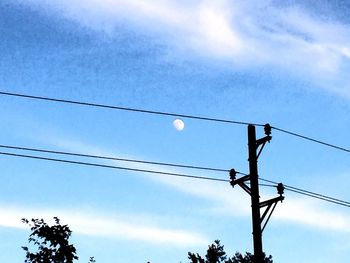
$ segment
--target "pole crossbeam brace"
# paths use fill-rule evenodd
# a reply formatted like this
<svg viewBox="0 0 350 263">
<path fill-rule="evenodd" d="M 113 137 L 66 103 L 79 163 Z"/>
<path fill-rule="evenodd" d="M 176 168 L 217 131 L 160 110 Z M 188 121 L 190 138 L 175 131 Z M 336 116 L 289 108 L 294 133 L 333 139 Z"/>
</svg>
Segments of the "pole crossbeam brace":
<svg viewBox="0 0 350 263">
<path fill-rule="evenodd" d="M 234 185 L 238 184 L 240 187 L 250 195 L 251 195 L 251 189 L 245 182 L 250 180 L 250 175 L 245 175 L 247 176 L 244 176 L 238 179 L 231 178 L 231 184 L 234 188 Z"/>
<path fill-rule="evenodd" d="M 270 135 L 267 136 L 260 139 L 256 140 L 256 149 L 257 151 L 259 147 L 261 144 L 261 146 L 257 155 L 257 159 L 258 159 L 266 143 L 266 142 L 270 142 L 272 138 Z"/>
<path fill-rule="evenodd" d="M 281 201 L 281 203 L 284 199 L 283 195 L 269 200 L 264 201 L 260 203 L 260 208 L 262 208 L 266 206 L 266 208 L 262 216 L 261 215 L 260 223 L 262 224 L 267 214 L 269 213 L 269 214 L 263 226 L 261 231 L 263 232 L 274 210 L 278 202 Z M 270 210 L 271 208 L 272 206 L 272 208 L 271 212 Z M 270 213 L 268 212 L 270 211 Z"/>
<path fill-rule="evenodd" d="M 251 188 L 246 184 L 243 182 L 238 184 L 240 185 L 239 186 L 250 195 L 253 194 L 251 192 Z"/>
<path fill-rule="evenodd" d="M 271 204 L 276 203 L 280 201 L 282 202 L 284 199 L 284 197 L 282 196 L 278 196 L 280 197 L 273 198 L 262 202 L 261 201 L 259 205 L 260 207 L 260 208 L 271 205 Z"/>
</svg>

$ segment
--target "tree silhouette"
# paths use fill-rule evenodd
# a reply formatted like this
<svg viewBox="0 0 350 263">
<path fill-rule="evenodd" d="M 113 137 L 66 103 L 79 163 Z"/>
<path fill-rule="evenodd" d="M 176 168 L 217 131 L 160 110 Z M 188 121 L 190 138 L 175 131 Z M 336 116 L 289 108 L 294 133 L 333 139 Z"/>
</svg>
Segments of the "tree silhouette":
<svg viewBox="0 0 350 263">
<path fill-rule="evenodd" d="M 28 239 L 28 243 L 37 247 L 36 252 L 30 252 L 30 249 L 26 246 L 22 247 L 26 254 L 25 263 L 73 263 L 74 260 L 78 259 L 75 246 L 68 242 L 72 232 L 68 226 L 60 224 L 60 220 L 56 217 L 54 217 L 55 223 L 54 225 L 50 226 L 41 219 L 31 219 L 30 221 L 24 218 L 22 222 L 30 226 L 31 233 Z M 89 263 L 93 263 L 97 261 L 95 261 L 94 257 L 90 257 Z"/>
<path fill-rule="evenodd" d="M 220 244 L 220 240 L 215 240 L 213 244 L 208 246 L 207 252 L 205 256 L 205 258 L 201 257 L 198 253 L 194 253 L 188 252 L 188 259 L 190 259 L 190 263 L 253 263 L 253 256 L 252 254 L 247 252 L 244 256 L 241 253 L 237 252 L 235 254 L 232 258 L 227 258 L 226 252 L 224 250 L 224 246 Z M 263 263 L 273 263 L 272 256 L 266 257 L 264 254 L 264 259 Z"/>
</svg>

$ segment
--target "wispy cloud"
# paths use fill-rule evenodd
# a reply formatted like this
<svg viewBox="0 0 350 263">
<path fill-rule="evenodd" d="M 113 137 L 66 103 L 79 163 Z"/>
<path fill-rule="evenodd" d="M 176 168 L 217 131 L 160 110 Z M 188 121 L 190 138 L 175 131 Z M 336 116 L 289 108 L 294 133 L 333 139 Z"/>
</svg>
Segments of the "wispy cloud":
<svg viewBox="0 0 350 263">
<path fill-rule="evenodd" d="M 166 228 L 144 223 L 144 215 L 137 215 L 137 214 L 120 216 L 108 214 L 94 213 L 77 210 L 65 210 L 59 209 L 55 210 L 43 208 L 29 209 L 18 206 L 0 205 L 1 218 L 0 219 L 0 226 L 16 228 L 25 228 L 26 226 L 21 222 L 21 218 L 41 218 L 50 223 L 55 215 L 63 220 L 62 224 L 68 224 L 73 231 L 78 234 L 112 238 L 124 240 L 131 240 L 140 241 L 177 246 L 200 245 L 204 245 L 209 242 L 207 238 L 200 234 L 181 229 L 174 229 Z"/>
<path fill-rule="evenodd" d="M 180 191 L 196 196 L 210 200 L 218 204 L 219 208 L 212 208 L 220 210 L 222 206 L 230 210 L 234 210 L 236 216 L 246 215 L 249 211 L 249 198 L 243 199 L 240 198 L 242 191 L 233 191 L 230 185 L 226 185 L 220 182 L 206 181 L 196 180 L 196 187 L 195 187 L 187 182 L 191 179 L 164 175 L 157 175 L 150 173 L 143 173 L 139 175 L 154 181 L 155 182 L 163 184 Z M 127 159 L 144 160 L 148 160 L 146 158 L 130 156 L 112 151 L 107 149 L 103 149 L 80 141 L 76 137 L 71 140 L 64 139 L 53 136 L 46 135 L 45 137 L 38 137 L 42 144 L 45 140 L 45 142 L 52 145 L 57 148 L 72 152 L 85 153 L 93 155 L 110 156 L 116 156 Z M 182 173 L 183 171 L 178 169 L 167 167 L 160 167 L 155 165 L 139 163 L 112 161 L 107 161 L 105 162 L 111 165 L 120 165 L 131 168 L 147 170 L 154 170 L 172 173 Z M 204 176 L 208 176 L 207 174 L 196 171 L 195 175 Z M 186 170 L 186 174 L 194 174 Z"/>
<path fill-rule="evenodd" d="M 350 97 L 348 72 L 350 68 L 350 27 L 330 18 L 326 20 L 312 15 L 299 6 L 278 7 L 269 2 L 263 4 L 258 1 L 237 1 L 233 2 L 227 0 L 211 1 L 207 0 L 201 1 L 145 0 L 141 1 L 131 0 L 88 0 L 83 2 L 76 0 L 51 1 L 43 0 L 38 1 L 26 0 L 33 5 L 48 8 L 56 11 L 67 18 L 77 21 L 86 27 L 105 32 L 111 36 L 118 34 L 118 28 L 122 25 L 145 34 L 156 36 L 158 40 L 191 56 L 195 54 L 213 59 L 219 59 L 231 63 L 234 67 L 240 66 L 252 68 L 261 66 L 276 67 L 310 80 L 327 89 L 342 95 Z"/>
<path fill-rule="evenodd" d="M 175 245 L 187 244 L 191 245 L 209 243 L 203 235 L 185 230 L 172 229 L 160 227 L 156 224 L 139 224 L 138 217 L 144 215 L 128 215 L 124 217 L 113 217 L 112 215 L 90 214 L 82 212 L 76 213 L 74 211 L 28 210 L 16 207 L 10 207 L 2 205 L 0 209 L 1 214 L 0 225 L 10 227 L 24 227 L 18 220 L 23 217 L 36 217 L 41 216 L 47 218 L 58 215 L 66 220 L 76 232 L 83 234 L 108 236 L 118 238 L 138 240 L 160 243 L 167 243 Z M 227 184 L 198 180 L 195 185 L 190 183 L 188 179 L 169 176 L 161 176 L 144 173 L 139 175 L 177 190 L 206 200 L 209 205 L 204 213 L 235 217 L 250 217 L 250 200 L 248 195 L 238 187 L 233 189 Z M 306 198 L 297 198 L 287 192 L 285 201 L 276 208 L 272 219 L 284 223 L 295 224 L 304 227 L 326 230 L 350 232 L 349 222 L 350 216 L 338 209 L 331 209 L 319 201 Z M 54 135 L 38 136 L 37 140 L 42 144 L 48 144 L 51 148 L 96 155 L 115 156 L 130 158 L 130 156 L 122 156 L 113 151 L 83 142 L 76 138 L 63 138 L 62 134 L 58 137 Z M 154 170 L 154 166 L 144 164 L 128 163 L 127 167 Z M 276 196 L 271 192 L 266 192 L 262 194 L 265 198 Z M 182 172 L 175 169 L 161 168 L 166 172 Z M 148 159 L 138 156 L 132 159 Z M 116 165 L 112 161 L 107 164 Z M 208 175 L 199 173 L 195 175 Z"/>
<path fill-rule="evenodd" d="M 235 217 L 243 217 L 250 216 L 250 198 L 240 187 L 233 188 L 228 184 L 217 182 L 197 180 L 195 186 L 187 181 L 190 179 L 168 176 L 163 176 L 148 174 L 144 174 L 144 176 L 154 181 L 188 194 L 209 200 L 211 204 L 208 208 L 206 212 Z M 350 216 L 336 209 L 331 209 L 319 201 L 306 198 L 294 197 L 287 192 L 285 201 L 277 207 L 274 213 L 273 218 L 282 222 L 286 222 L 312 228 L 350 232 L 350 226 L 346 223 L 350 221 Z M 90 146 L 82 142 L 76 142 L 79 140 L 74 140 L 76 144 L 61 139 L 58 144 L 66 150 L 87 152 L 92 154 L 113 155 L 113 151 L 108 151 L 94 146 Z M 129 167 L 152 170 L 155 167 L 145 164 L 128 164 Z M 275 197 L 277 190 L 274 192 L 261 190 L 265 199 Z M 182 171 L 166 168 L 161 169 L 166 172 L 180 172 Z M 51 144 L 56 141 L 52 137 Z M 208 174 L 201 174 L 205 176 Z"/>
<path fill-rule="evenodd" d="M 330 230 L 350 232 L 350 227 L 348 223 L 350 220 L 350 216 L 339 209 L 331 209 L 319 201 L 306 198 L 300 198 L 294 197 L 285 192 L 286 199 L 283 203 L 279 203 L 273 215 L 273 220 L 277 220 L 283 223 L 297 224 L 304 227 L 318 229 L 328 231 Z M 172 186 L 181 191 L 212 200 L 212 207 L 207 211 L 223 215 L 236 217 L 250 216 L 250 197 L 238 187 L 233 189 L 229 186 L 221 185 L 210 182 L 197 182 L 195 187 L 187 182 L 186 179 L 160 178 L 154 177 L 154 179 L 166 184 Z M 277 193 L 273 193 L 270 191 L 267 192 L 262 190 L 262 200 L 266 200 L 275 197 Z"/>
<path fill-rule="evenodd" d="M 331 210 L 325 206 L 321 203 L 316 201 L 311 201 L 304 198 L 289 198 L 281 205 L 280 205 L 274 216 L 280 220 L 298 224 L 305 225 L 308 227 L 327 230 L 350 232 L 350 227 L 348 223 L 350 219 L 350 215 L 335 210 Z"/>
</svg>

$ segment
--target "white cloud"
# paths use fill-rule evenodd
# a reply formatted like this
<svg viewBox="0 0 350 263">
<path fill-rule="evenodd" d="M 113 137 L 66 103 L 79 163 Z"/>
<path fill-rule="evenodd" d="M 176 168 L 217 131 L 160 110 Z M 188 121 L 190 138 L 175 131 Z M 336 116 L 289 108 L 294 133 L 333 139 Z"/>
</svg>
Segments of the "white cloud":
<svg viewBox="0 0 350 263">
<path fill-rule="evenodd" d="M 192 25 L 193 36 L 188 36 L 192 41 L 189 42 L 194 45 L 194 47 L 205 52 L 211 53 L 214 56 L 227 57 L 231 57 L 236 54 L 237 55 L 242 52 L 245 48 L 242 37 L 231 22 L 232 12 L 230 12 L 228 8 L 226 10 L 222 5 L 204 4 L 203 3 L 193 15 L 196 19 Z"/>
<path fill-rule="evenodd" d="M 350 219 L 350 216 L 344 213 L 337 211 L 331 211 L 325 207 L 322 203 L 315 201 L 311 201 L 304 198 L 289 198 L 281 205 L 280 205 L 274 216 L 280 220 L 287 221 L 308 226 L 308 227 L 321 229 L 328 230 L 350 232 L 350 226 L 348 223 Z"/>
<path fill-rule="evenodd" d="M 83 2 L 79 1 L 47 1 L 45 0 L 35 1 L 28 0 L 27 2 L 35 6 L 43 7 L 47 10 L 55 10 L 66 18 L 76 20 L 84 26 L 96 30 L 101 30 L 110 35 L 118 34 L 117 28 L 119 24 L 123 24 L 127 21 L 130 27 L 139 29 L 144 34 L 155 34 L 169 39 L 168 43 L 179 47 L 183 47 L 205 54 L 209 53 L 213 56 L 225 57 L 240 53 L 245 46 L 238 31 L 234 27 L 232 21 L 233 10 L 228 5 L 226 1 L 193 1 L 189 3 L 166 0 L 145 0 L 141 1 L 131 0 L 105 0 L 101 1 L 89 0 Z"/>
<path fill-rule="evenodd" d="M 144 223 L 144 215 L 133 214 L 133 215 L 124 216 L 93 214 L 89 212 L 80 211 L 79 209 L 71 210 L 27 209 L 17 206 L 0 205 L 0 211 L 1 215 L 0 222 L 0 226 L 15 228 L 27 228 L 21 221 L 21 218 L 43 218 L 47 223 L 52 223 L 52 218 L 56 216 L 63 220 L 62 224 L 68 224 L 71 229 L 74 233 L 94 236 L 141 241 L 159 244 L 164 244 L 176 246 L 201 245 L 208 244 L 208 239 L 202 235 L 185 230 L 177 229 L 164 228 Z"/>
<path fill-rule="evenodd" d="M 309 14 L 306 10 L 298 6 L 278 7 L 269 2 L 262 3 L 258 1 L 238 1 L 234 2 L 226 0 L 213 1 L 205 0 L 200 1 L 148 0 L 139 1 L 133 0 L 89 0 L 82 2 L 78 0 L 65 0 L 57 1 L 40 0 L 36 1 L 26 0 L 31 5 L 57 12 L 67 18 L 77 21 L 86 27 L 105 32 L 111 36 L 118 33 L 118 26 L 122 25 L 143 34 L 157 36 L 158 41 L 162 41 L 174 49 L 178 49 L 190 56 L 195 54 L 213 59 L 219 59 L 230 63 L 235 66 L 243 66 L 251 68 L 258 66 L 277 67 L 307 79 L 312 80 L 320 86 L 342 95 L 350 97 L 349 79 L 348 72 L 350 65 L 350 27 L 330 18 L 325 20 Z"/>
<path fill-rule="evenodd" d="M 310 200 L 310 198 L 296 198 L 289 194 L 291 192 L 285 192 L 285 202 L 278 204 L 273 214 L 272 219 L 308 227 L 309 228 L 315 228 L 327 231 L 341 231 L 350 232 L 350 227 L 348 223 L 350 220 L 350 216 L 337 210 L 332 210 L 321 202 L 316 200 Z M 205 198 L 213 201 L 212 207 L 208 211 L 234 217 L 250 216 L 250 197 L 237 186 L 233 190 L 230 186 L 226 186 L 219 183 L 207 182 L 197 182 L 195 187 L 188 183 L 186 179 L 177 179 L 161 177 L 154 177 L 154 179 L 166 184 L 172 186 L 181 191 Z M 261 201 L 275 197 L 276 193 L 262 191 L 262 195 Z"/>
<path fill-rule="evenodd" d="M 221 182 L 207 181 L 197 180 L 195 187 L 187 182 L 192 179 L 163 175 L 158 175 L 150 173 L 140 173 L 139 175 L 147 178 L 159 183 L 164 184 L 181 191 L 187 193 L 210 200 L 217 204 L 219 207 L 214 209 L 221 210 L 228 210 L 233 211 L 236 216 L 246 215 L 249 211 L 249 198 L 242 198 L 242 190 L 237 187 L 234 191 L 229 184 L 224 184 Z M 45 137 L 40 136 L 38 139 L 43 143 L 48 143 L 57 148 L 67 151 L 94 155 L 109 156 L 116 156 L 120 158 L 136 160 L 148 160 L 145 158 L 125 155 L 84 143 L 80 141 L 76 138 L 64 139 L 53 136 L 46 135 Z M 160 170 L 164 172 L 181 174 L 183 171 L 177 169 L 166 167 L 162 167 L 149 164 L 130 162 L 122 162 L 122 165 L 130 168 L 148 170 Z M 105 163 L 112 165 L 120 165 L 121 163 L 117 161 L 112 161 L 106 160 Z M 208 176 L 207 174 L 196 171 L 195 174 L 201 176 Z M 187 171 L 186 174 L 190 174 L 192 173 Z M 222 178 L 226 179 L 224 174 Z"/>
<path fill-rule="evenodd" d="M 345 56 L 350 59 L 350 48 L 346 47 L 339 47 L 341 53 Z"/>
</svg>

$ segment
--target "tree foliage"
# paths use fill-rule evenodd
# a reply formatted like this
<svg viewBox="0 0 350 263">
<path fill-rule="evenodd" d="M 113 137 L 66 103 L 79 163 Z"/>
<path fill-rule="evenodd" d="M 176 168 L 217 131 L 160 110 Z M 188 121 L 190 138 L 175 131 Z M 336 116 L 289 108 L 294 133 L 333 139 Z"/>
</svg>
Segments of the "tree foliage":
<svg viewBox="0 0 350 263">
<path fill-rule="evenodd" d="M 29 246 L 22 246 L 23 250 L 26 252 L 26 256 L 25 263 L 73 263 L 73 261 L 78 259 L 76 249 L 73 245 L 68 242 L 72 232 L 67 225 L 61 225 L 60 220 L 56 217 L 54 217 L 55 224 L 51 226 L 45 223 L 43 219 L 31 219 L 30 221 L 26 219 L 22 219 L 22 222 L 30 226 L 31 233 L 28 239 L 29 244 L 36 248 L 35 252 L 31 252 Z M 95 260 L 92 256 L 89 261 L 90 263 L 94 263 Z"/>
<path fill-rule="evenodd" d="M 215 240 L 213 244 L 209 245 L 207 252 L 204 258 L 199 255 L 198 253 L 194 253 L 188 252 L 188 259 L 190 259 L 190 263 L 253 263 L 253 255 L 247 252 L 245 255 L 243 255 L 237 251 L 234 256 L 230 258 L 228 258 L 225 251 L 224 250 L 224 246 L 220 244 L 220 240 Z M 266 257 L 264 254 L 264 259 L 263 263 L 273 263 L 272 258 L 272 256 Z"/>
</svg>

